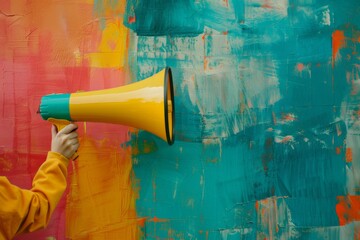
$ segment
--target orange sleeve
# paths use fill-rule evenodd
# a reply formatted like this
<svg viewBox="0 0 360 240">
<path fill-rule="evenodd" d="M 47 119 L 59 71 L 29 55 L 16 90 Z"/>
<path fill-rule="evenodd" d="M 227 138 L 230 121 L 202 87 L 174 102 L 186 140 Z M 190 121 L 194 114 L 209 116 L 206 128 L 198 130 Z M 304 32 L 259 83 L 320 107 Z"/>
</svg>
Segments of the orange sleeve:
<svg viewBox="0 0 360 240">
<path fill-rule="evenodd" d="M 41 165 L 34 178 L 31 190 L 25 190 L 11 184 L 6 177 L 0 176 L 0 238 L 11 239 L 17 234 L 23 232 L 31 232 L 46 227 L 54 210 L 66 188 L 67 167 L 69 163 L 69 160 L 60 154 L 53 152 L 49 152 L 46 161 Z"/>
</svg>

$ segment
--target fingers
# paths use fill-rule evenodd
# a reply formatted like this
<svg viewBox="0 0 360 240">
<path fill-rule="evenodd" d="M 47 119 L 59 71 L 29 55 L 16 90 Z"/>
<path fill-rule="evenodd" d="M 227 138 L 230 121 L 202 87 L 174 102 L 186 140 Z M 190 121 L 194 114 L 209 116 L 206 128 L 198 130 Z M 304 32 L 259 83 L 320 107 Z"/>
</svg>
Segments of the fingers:
<svg viewBox="0 0 360 240">
<path fill-rule="evenodd" d="M 76 132 L 72 132 L 68 134 L 67 133 L 67 138 L 70 139 L 77 139 L 78 138 L 78 134 Z"/>
<path fill-rule="evenodd" d="M 56 126 L 52 125 L 52 133 L 53 139 L 52 137 L 51 151 L 57 152 L 69 159 L 75 154 L 79 147 L 78 133 L 76 131 L 78 127 L 76 124 L 72 123 L 67 125 L 59 131 L 57 131 Z"/>
<path fill-rule="evenodd" d="M 75 154 L 79 147 L 79 141 L 75 138 L 76 139 L 71 139 L 65 138 L 65 142 L 63 143 L 63 147 L 61 152 L 62 154 L 63 155 L 69 159 Z"/>
<path fill-rule="evenodd" d="M 76 130 L 78 127 L 76 124 L 72 123 L 70 124 L 69 124 L 62 129 L 62 130 L 57 133 L 59 134 L 68 134 Z"/>
<path fill-rule="evenodd" d="M 68 145 L 70 146 L 74 146 L 79 144 L 79 142 L 77 138 L 72 138 L 74 139 L 69 139 L 67 142 Z"/>
</svg>

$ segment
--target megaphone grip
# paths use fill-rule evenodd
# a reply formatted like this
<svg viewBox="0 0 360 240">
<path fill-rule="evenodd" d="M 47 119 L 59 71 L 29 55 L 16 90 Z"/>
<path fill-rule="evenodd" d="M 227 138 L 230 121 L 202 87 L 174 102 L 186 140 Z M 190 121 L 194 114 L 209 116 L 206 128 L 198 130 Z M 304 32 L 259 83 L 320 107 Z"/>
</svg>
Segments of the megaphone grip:
<svg viewBox="0 0 360 240">
<path fill-rule="evenodd" d="M 63 129 L 65 127 L 71 123 L 70 121 L 63 119 L 48 118 L 47 120 L 53 124 L 57 127 L 57 131 L 59 131 Z M 70 159 L 75 160 L 79 157 L 79 155 L 76 151 Z"/>
</svg>

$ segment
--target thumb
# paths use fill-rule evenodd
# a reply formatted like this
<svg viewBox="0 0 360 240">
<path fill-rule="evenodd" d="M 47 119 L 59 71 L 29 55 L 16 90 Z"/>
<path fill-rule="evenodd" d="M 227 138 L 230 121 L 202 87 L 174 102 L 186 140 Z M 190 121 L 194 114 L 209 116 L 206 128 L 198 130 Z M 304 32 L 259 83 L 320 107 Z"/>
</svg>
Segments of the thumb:
<svg viewBox="0 0 360 240">
<path fill-rule="evenodd" d="M 57 129 L 54 124 L 53 126 L 52 124 L 51 134 L 52 132 L 52 138 L 56 138 L 55 137 L 57 134 Z"/>
</svg>

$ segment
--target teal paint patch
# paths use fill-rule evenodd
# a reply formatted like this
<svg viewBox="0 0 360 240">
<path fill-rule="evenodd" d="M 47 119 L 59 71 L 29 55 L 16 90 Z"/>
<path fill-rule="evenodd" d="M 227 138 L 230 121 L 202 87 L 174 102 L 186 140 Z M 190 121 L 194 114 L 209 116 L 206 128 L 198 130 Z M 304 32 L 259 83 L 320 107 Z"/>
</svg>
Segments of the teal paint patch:
<svg viewBox="0 0 360 240">
<path fill-rule="evenodd" d="M 72 94 L 52 94 L 42 97 L 39 109 L 41 115 L 44 120 L 46 120 L 49 118 L 62 119 L 71 121 L 70 111 L 69 107 L 70 99 L 70 95 Z"/>
<path fill-rule="evenodd" d="M 144 139 L 148 142 L 155 141 L 158 146 L 158 150 L 148 154 L 135 155 L 133 168 L 140 185 L 140 192 L 141 200 L 137 202 L 137 213 L 142 216 L 156 217 L 164 221 L 153 223 L 150 217 L 147 223 L 146 238 L 163 237 L 175 237 L 179 234 L 186 233 L 198 237 L 198 229 L 211 232 L 209 234 L 215 236 L 220 236 L 222 228 L 226 229 L 232 226 L 235 218 L 237 223 L 251 228 L 255 226 L 256 213 L 254 207 L 256 198 L 265 198 L 271 195 L 272 183 L 274 179 L 266 176 L 262 169 L 262 161 L 247 161 L 243 153 L 249 147 L 246 138 L 238 136 L 224 149 L 221 144 L 212 143 L 208 146 L 198 143 L 177 142 L 171 147 L 164 145 L 161 140 L 147 133 L 143 132 L 138 135 L 138 139 Z M 246 217 L 237 215 L 237 211 L 248 213 Z M 172 235 L 168 236 L 168 229 L 172 230 Z M 221 161 L 218 154 L 220 150 L 222 154 Z M 255 187 L 249 194 L 248 189 Z M 257 169 L 250 172 L 246 169 Z"/>
<path fill-rule="evenodd" d="M 200 4 L 193 1 L 185 0 L 168 0 L 164 1 L 154 0 L 144 0 L 136 1 L 132 0 L 127 2 L 127 9 L 124 20 L 125 25 L 136 32 L 138 36 L 143 36 L 150 35 L 148 36 L 161 35 L 187 35 L 185 36 L 197 35 L 203 32 L 203 24 L 201 20 L 198 16 L 198 6 Z"/>
<path fill-rule="evenodd" d="M 168 35 L 138 36 L 136 45 L 132 45 L 129 51 L 130 59 L 137 62 L 131 69 L 138 80 L 149 76 L 166 66 L 171 66 L 174 71 L 176 118 L 175 132 L 177 139 L 172 148 L 150 134 L 141 133 L 128 144 L 135 144 L 141 140 L 152 141 L 157 146 L 152 153 L 134 155 L 134 170 L 139 186 L 139 198 L 136 203 L 137 214 L 149 217 L 144 232 L 147 238 L 207 239 L 354 239 L 357 221 L 341 227 L 336 212 L 337 196 L 345 196 L 349 193 L 358 194 L 359 182 L 355 174 L 360 168 L 346 162 L 346 149 L 351 145 L 353 162 L 359 162 L 358 116 L 359 94 L 357 90 L 358 56 L 358 37 L 356 24 L 345 24 L 346 12 L 358 20 L 355 0 L 352 4 L 313 0 L 309 1 L 259 1 L 255 4 L 243 1 L 203 1 L 198 15 L 206 28 L 201 36 Z M 339 51 L 339 57 L 332 67 L 332 33 L 338 29 L 344 31 L 346 44 Z M 167 220 L 163 222 L 151 221 L 152 216 Z"/>
</svg>

